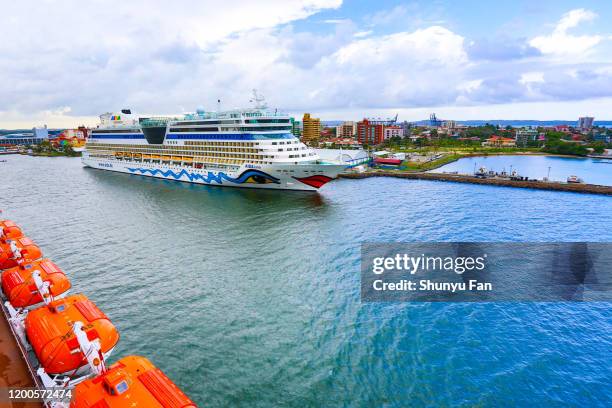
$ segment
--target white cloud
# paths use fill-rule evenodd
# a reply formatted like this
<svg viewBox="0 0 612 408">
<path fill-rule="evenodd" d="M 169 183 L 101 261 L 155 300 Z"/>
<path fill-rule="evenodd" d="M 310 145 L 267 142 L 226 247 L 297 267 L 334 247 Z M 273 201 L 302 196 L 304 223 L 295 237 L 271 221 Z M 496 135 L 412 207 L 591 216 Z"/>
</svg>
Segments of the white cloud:
<svg viewBox="0 0 612 408">
<path fill-rule="evenodd" d="M 583 23 L 591 21 L 597 17 L 597 14 L 589 10 L 583 9 L 576 9 L 565 13 L 559 21 L 551 34 L 535 37 L 528 43 L 533 47 L 539 49 L 542 53 L 560 56 L 575 56 L 583 54 L 589 51 L 595 46 L 601 42 L 603 36 L 597 35 L 583 35 L 577 36 L 568 33 L 568 30 L 579 26 Z"/>
<path fill-rule="evenodd" d="M 544 73 L 542 72 L 526 72 L 522 74 L 521 75 L 519 82 L 522 84 L 536 83 L 540 82 L 544 82 Z"/>
<path fill-rule="evenodd" d="M 355 33 L 354 36 L 354 37 L 359 38 L 367 37 L 368 36 L 374 32 L 371 30 L 367 30 L 365 31 L 360 31 Z"/>
<path fill-rule="evenodd" d="M 470 80 L 462 82 L 457 86 L 457 90 L 468 93 L 473 92 L 480 88 L 481 84 L 482 86 L 483 80 L 481 79 L 476 79 L 474 80 Z"/>
<path fill-rule="evenodd" d="M 356 106 L 372 106 L 389 105 L 394 103 L 421 104 L 436 100 L 446 100 L 454 98 L 454 89 L 453 82 L 457 81 L 463 68 L 467 62 L 467 56 L 464 50 L 462 37 L 442 27 L 434 26 L 426 29 L 356 40 L 341 48 L 332 55 L 321 60 L 314 73 L 319 80 L 319 101 L 327 106 L 345 104 L 352 104 Z"/>
</svg>

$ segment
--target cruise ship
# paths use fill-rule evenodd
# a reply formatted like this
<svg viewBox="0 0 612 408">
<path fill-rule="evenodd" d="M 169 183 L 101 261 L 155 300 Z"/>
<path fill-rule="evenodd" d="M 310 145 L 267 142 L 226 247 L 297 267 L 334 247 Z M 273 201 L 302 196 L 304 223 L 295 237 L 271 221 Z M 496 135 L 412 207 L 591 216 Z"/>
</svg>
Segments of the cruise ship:
<svg viewBox="0 0 612 408">
<path fill-rule="evenodd" d="M 219 112 L 206 112 L 202 110 L 177 117 L 146 117 L 136 118 L 127 108 L 119 113 L 107 113 L 100 115 L 101 123 L 91 131 L 82 156 L 82 163 L 88 167 L 132 174 L 208 185 L 292 190 L 315 191 L 335 178 L 347 166 L 321 161 L 317 154 L 293 135 L 291 117 L 276 111 L 269 111 L 265 106 L 257 105 L 251 109 L 241 109 Z"/>
</svg>

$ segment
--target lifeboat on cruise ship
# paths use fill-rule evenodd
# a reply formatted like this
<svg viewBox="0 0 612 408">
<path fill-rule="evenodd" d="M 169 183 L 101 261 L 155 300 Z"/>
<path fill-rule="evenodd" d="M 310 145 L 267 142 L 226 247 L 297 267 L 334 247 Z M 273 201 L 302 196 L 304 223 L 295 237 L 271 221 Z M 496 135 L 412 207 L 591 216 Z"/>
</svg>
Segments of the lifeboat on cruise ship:
<svg viewBox="0 0 612 408">
<path fill-rule="evenodd" d="M 77 384 L 73 391 L 73 397 L 70 408 L 97 408 L 108 407 L 119 408 L 136 407 L 159 408 L 196 408 L 195 404 L 160 370 L 153 365 L 148 359 L 138 356 L 129 356 L 121 359 L 107 370 L 104 374 Z"/>
<path fill-rule="evenodd" d="M 6 269 L 14 267 L 23 262 L 31 262 L 38 259 L 42 256 L 42 253 L 38 246 L 30 239 L 27 237 L 23 236 L 19 238 L 7 240 L 7 243 L 0 243 L 0 269 Z"/>
<path fill-rule="evenodd" d="M 13 307 L 20 308 L 31 306 L 43 302 L 47 303 L 65 294 L 70 289 L 71 285 L 69 280 L 62 270 L 54 263 L 48 259 L 41 260 L 23 264 L 3 271 L 1 277 L 1 284 L 3 292 Z"/>
<path fill-rule="evenodd" d="M 0 220 L 0 243 L 6 243 L 8 239 L 14 239 L 19 238 L 23 236 L 21 229 L 13 221 L 7 220 Z"/>
<path fill-rule="evenodd" d="M 119 339 L 118 331 L 105 314 L 92 302 L 85 295 L 79 294 L 52 301 L 47 305 L 29 312 L 25 320 L 25 330 L 28 339 L 42 367 L 49 374 L 63 374 L 71 376 L 83 375 L 90 371 L 90 359 L 94 359 L 98 365 L 103 364 L 103 360 L 111 353 Z M 100 355 L 93 356 L 84 354 L 83 350 L 87 350 L 93 342 L 99 350 Z"/>
</svg>

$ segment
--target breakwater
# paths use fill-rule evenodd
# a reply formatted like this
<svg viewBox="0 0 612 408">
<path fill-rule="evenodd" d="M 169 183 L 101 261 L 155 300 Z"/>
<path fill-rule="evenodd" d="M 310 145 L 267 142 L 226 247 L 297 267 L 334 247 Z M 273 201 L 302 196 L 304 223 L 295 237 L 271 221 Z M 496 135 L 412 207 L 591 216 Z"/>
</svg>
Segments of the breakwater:
<svg viewBox="0 0 612 408">
<path fill-rule="evenodd" d="M 421 180 L 432 180 L 463 183 L 480 184 L 524 188 L 583 193 L 612 195 L 612 187 L 599 185 L 587 184 L 576 184 L 553 182 L 531 181 L 521 181 L 499 178 L 477 178 L 473 176 L 465 175 L 441 173 L 407 172 L 379 171 L 341 174 L 340 178 L 359 179 L 373 177 L 390 177 Z"/>
</svg>

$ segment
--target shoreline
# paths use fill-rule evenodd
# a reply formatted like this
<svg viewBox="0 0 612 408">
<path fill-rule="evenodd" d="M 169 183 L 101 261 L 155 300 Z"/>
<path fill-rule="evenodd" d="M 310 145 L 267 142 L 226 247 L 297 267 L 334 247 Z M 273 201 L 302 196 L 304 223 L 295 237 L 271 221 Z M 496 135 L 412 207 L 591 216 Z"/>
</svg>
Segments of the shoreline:
<svg viewBox="0 0 612 408">
<path fill-rule="evenodd" d="M 418 180 L 424 180 L 487 185 L 506 187 L 523 188 L 554 191 L 575 192 L 573 193 L 608 195 L 612 197 L 612 186 L 607 186 L 588 184 L 574 184 L 554 182 L 528 181 L 518 181 L 507 179 L 486 178 L 484 179 L 463 175 L 443 173 L 415 172 L 401 172 L 379 171 L 375 172 L 340 174 L 338 178 L 351 179 L 363 179 L 373 177 L 391 177 Z"/>
</svg>

